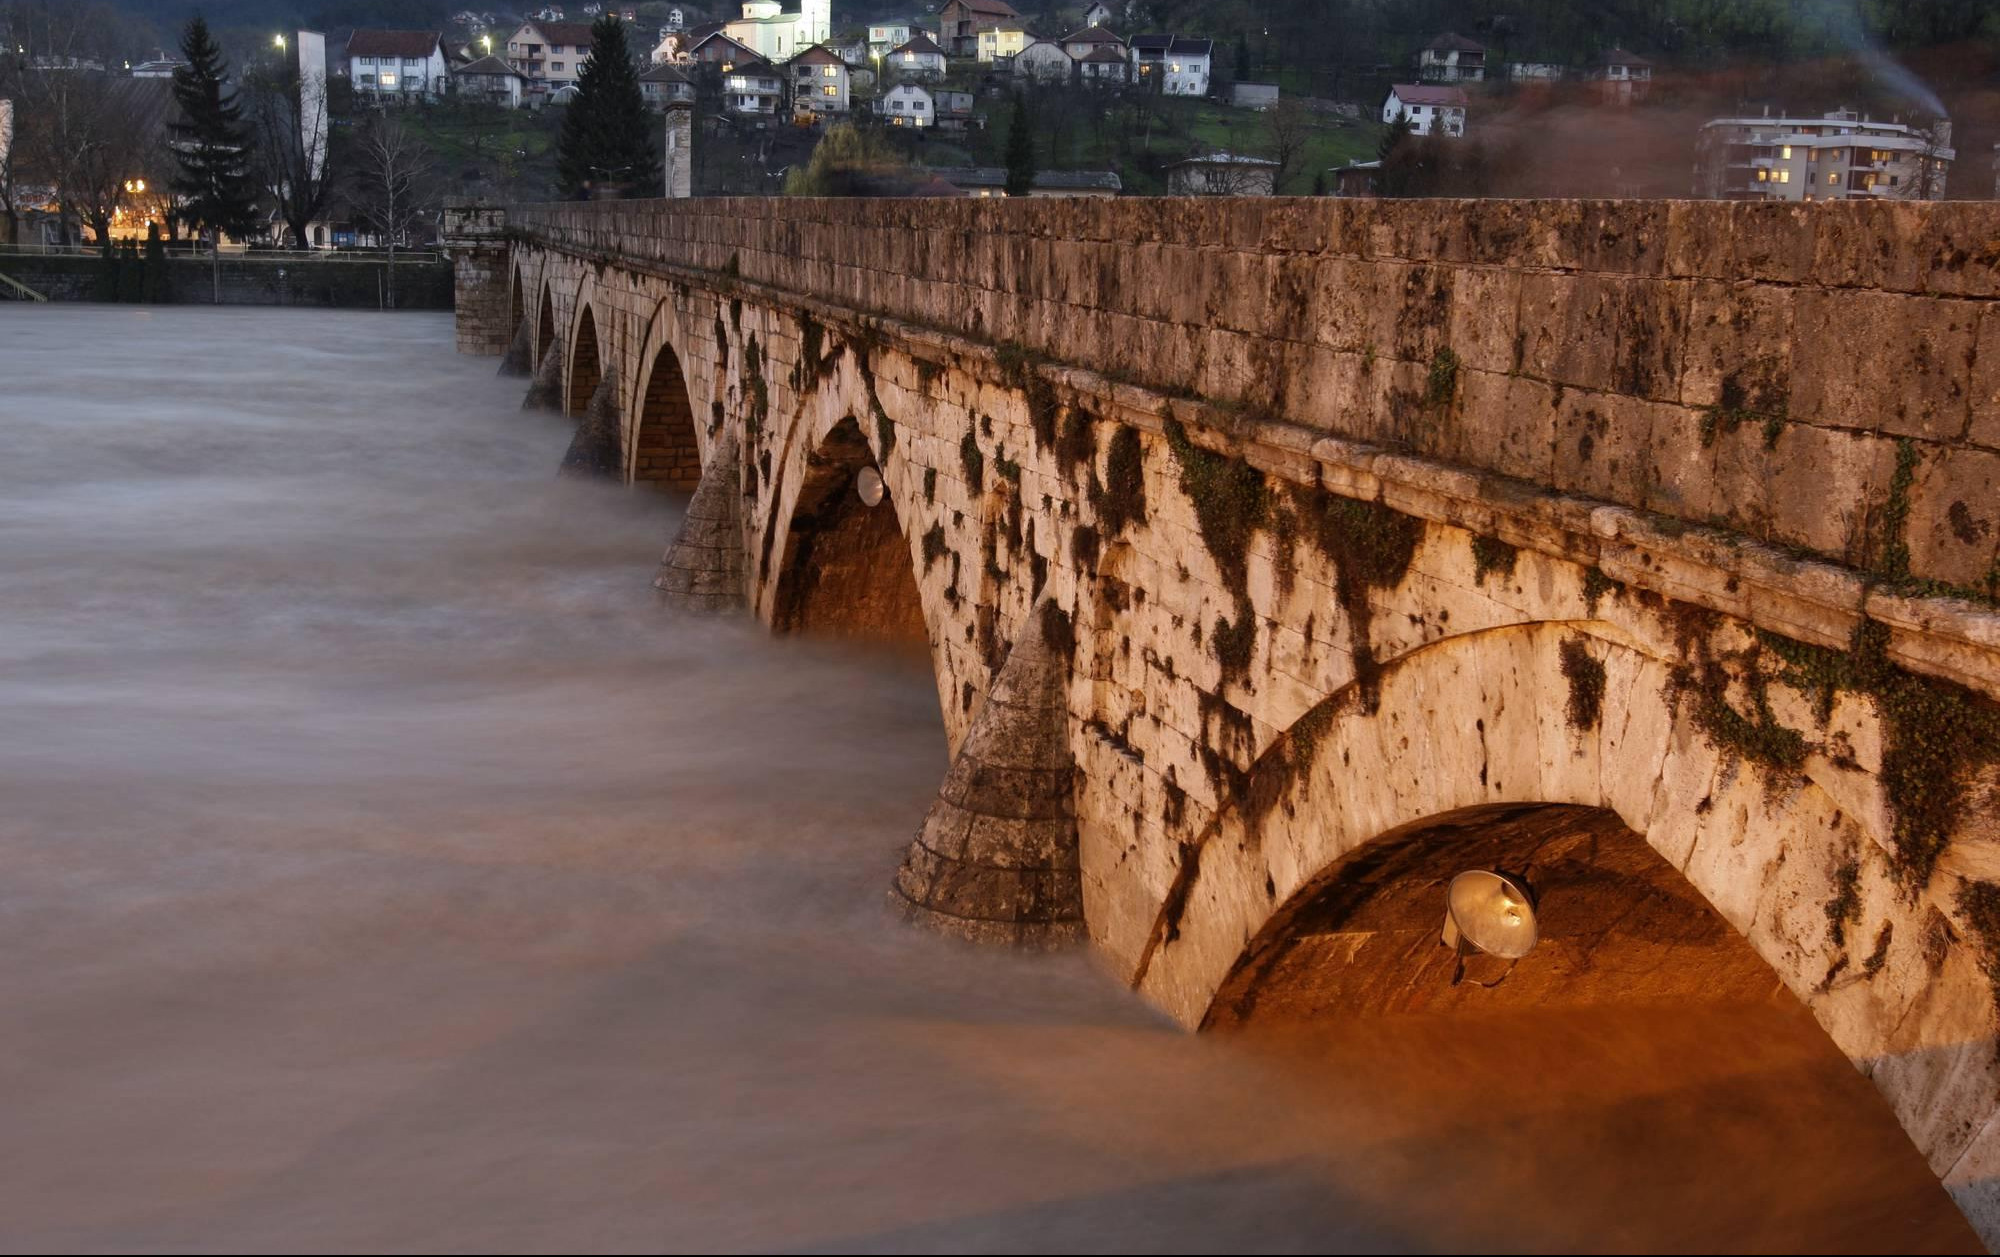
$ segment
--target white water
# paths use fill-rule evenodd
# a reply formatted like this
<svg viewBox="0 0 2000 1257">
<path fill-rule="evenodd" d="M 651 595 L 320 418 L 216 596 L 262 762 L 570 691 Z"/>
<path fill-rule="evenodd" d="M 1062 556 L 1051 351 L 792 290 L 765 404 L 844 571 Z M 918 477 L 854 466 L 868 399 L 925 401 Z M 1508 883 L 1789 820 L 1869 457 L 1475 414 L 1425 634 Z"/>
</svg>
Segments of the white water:
<svg viewBox="0 0 2000 1257">
<path fill-rule="evenodd" d="M 556 481 L 567 424 L 516 410 L 522 386 L 453 353 L 446 316 L 0 306 L 0 1249 L 832 1249 L 1269 1250 L 1731 1245 L 1926 1243 L 1941 1195 L 1883 1140 L 1880 1104 L 1845 1064 L 1766 1044 L 1768 1027 L 1709 1026 L 1687 1049 L 1707 1070 L 1618 1072 L 1633 1048 L 1599 1026 L 1548 1050 L 1598 1052 L 1617 1084 L 1553 1097 L 1538 1083 L 1497 1134 L 1452 1087 L 1480 1071 L 1434 1029 L 1304 1042 L 1198 1039 L 1171 1028 L 1083 955 L 1028 959 L 969 950 L 894 924 L 882 893 L 946 765 L 933 685 L 918 665 L 659 615 L 647 582 L 678 508 L 664 499 Z M 1764 1175 L 1706 1159 L 1717 1106 L 1755 1128 L 1723 1138 Z"/>
</svg>

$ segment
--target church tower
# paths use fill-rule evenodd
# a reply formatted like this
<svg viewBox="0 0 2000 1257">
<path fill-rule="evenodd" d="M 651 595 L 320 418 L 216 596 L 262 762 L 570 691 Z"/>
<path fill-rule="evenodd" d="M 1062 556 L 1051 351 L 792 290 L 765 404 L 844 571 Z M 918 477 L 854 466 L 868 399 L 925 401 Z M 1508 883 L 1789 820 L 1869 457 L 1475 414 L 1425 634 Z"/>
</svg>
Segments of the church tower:
<svg viewBox="0 0 2000 1257">
<path fill-rule="evenodd" d="M 831 38 L 831 0 L 801 0 L 802 5 L 798 31 L 798 49 L 803 50 L 815 44 L 822 43 Z"/>
</svg>

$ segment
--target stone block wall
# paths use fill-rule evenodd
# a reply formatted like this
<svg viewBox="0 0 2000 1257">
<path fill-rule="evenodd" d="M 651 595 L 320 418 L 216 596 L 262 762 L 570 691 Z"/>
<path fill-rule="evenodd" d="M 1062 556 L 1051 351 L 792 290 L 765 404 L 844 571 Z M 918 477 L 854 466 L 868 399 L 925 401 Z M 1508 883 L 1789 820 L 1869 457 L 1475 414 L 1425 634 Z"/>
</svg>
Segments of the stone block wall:
<svg viewBox="0 0 2000 1257">
<path fill-rule="evenodd" d="M 1009 202 L 721 199 L 529 206 L 510 210 L 510 229 L 569 250 L 707 271 L 986 341 L 1232 408 L 1759 538 L 1882 574 L 1989 592 L 2000 579 L 2000 310 L 2000 207 L 1979 203 L 1850 203 L 1799 206 L 1719 202 L 1255 200 L 1056 200 Z"/>
</svg>

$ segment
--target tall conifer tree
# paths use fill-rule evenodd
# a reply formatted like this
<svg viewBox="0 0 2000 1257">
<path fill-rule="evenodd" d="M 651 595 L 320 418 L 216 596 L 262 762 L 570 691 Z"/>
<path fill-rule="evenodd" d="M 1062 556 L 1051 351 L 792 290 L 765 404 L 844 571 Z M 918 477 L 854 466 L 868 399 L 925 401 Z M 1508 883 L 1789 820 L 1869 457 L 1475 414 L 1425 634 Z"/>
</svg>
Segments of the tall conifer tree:
<svg viewBox="0 0 2000 1257">
<path fill-rule="evenodd" d="M 1009 197 L 1026 196 L 1032 192 L 1037 171 L 1030 114 L 1025 98 L 1016 91 L 1005 149 L 1006 171 L 1005 191 Z"/>
<path fill-rule="evenodd" d="M 592 25 L 593 47 L 579 74 L 577 95 L 568 106 L 558 145 L 557 168 L 560 195 L 578 200 L 588 195 L 588 185 L 622 184 L 628 195 L 660 195 L 661 166 L 653 141 L 654 119 L 646 108 L 620 20 L 608 11 Z"/>
<path fill-rule="evenodd" d="M 177 169 L 169 186 L 182 203 L 181 218 L 200 231 L 217 231 L 243 237 L 255 227 L 258 187 L 250 169 L 249 139 L 234 92 L 224 88 L 229 69 L 204 20 L 197 15 L 187 26 L 180 47 L 187 64 L 175 70 L 173 92 L 181 116 L 171 127 Z"/>
</svg>

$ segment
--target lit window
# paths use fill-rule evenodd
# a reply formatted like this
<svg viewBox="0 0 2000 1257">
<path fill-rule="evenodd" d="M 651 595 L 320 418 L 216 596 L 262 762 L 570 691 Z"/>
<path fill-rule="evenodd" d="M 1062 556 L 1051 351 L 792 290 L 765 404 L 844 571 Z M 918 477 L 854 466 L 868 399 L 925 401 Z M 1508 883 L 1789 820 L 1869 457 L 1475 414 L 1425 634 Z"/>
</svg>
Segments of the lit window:
<svg viewBox="0 0 2000 1257">
<path fill-rule="evenodd" d="M 1827 182 L 1830 185 L 1837 185 L 1840 180 L 1839 173 L 1836 171 L 1828 173 Z"/>
<path fill-rule="evenodd" d="M 823 88 L 823 95 L 830 97 L 836 97 L 838 94 L 838 88 L 832 85 L 828 85 Z"/>
<path fill-rule="evenodd" d="M 837 67 L 827 65 L 824 69 L 824 77 L 831 78 L 836 77 Z"/>
<path fill-rule="evenodd" d="M 1760 167 L 1756 172 L 1757 181 L 1762 182 L 1769 181 L 1770 171 Z"/>
<path fill-rule="evenodd" d="M 1792 158 L 1792 146 L 1786 145 L 1781 148 L 1781 157 L 1788 160 Z"/>
<path fill-rule="evenodd" d="M 383 73 L 379 75 L 379 84 L 384 87 L 395 87 L 398 83 L 398 76 L 394 73 Z"/>
<path fill-rule="evenodd" d="M 1790 170 L 1781 170 L 1776 173 L 1777 181 L 1783 183 L 1789 183 L 1790 179 Z"/>
</svg>

